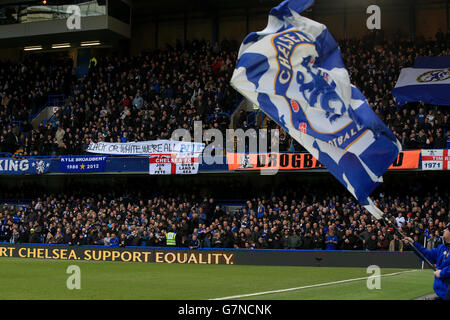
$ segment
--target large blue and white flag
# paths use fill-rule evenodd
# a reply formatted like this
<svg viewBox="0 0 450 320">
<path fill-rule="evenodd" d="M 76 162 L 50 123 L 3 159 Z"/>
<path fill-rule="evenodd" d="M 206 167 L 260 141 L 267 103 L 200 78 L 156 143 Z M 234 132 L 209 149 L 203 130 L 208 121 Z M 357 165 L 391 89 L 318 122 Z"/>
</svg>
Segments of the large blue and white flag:
<svg viewBox="0 0 450 320">
<path fill-rule="evenodd" d="M 325 26 L 299 14 L 313 5 L 314 0 L 286 0 L 270 11 L 268 26 L 263 31 L 251 33 L 244 39 L 239 52 L 238 61 L 230 84 L 272 119 L 308 150 L 317 159 L 374 215 L 378 218 L 383 214 L 373 204 L 369 196 L 376 186 L 382 183 L 382 176 L 395 159 L 401 149 L 401 145 L 393 134 L 373 111 L 360 91 L 350 83 L 349 75 L 344 65 L 338 45 Z"/>
<path fill-rule="evenodd" d="M 415 62 L 413 68 L 403 68 L 396 85 L 392 92 L 395 99 L 398 104 L 403 105 L 408 102 L 415 102 L 422 101 L 426 103 L 445 106 L 450 106 L 450 56 L 443 56 L 441 57 L 418 57 Z"/>
</svg>

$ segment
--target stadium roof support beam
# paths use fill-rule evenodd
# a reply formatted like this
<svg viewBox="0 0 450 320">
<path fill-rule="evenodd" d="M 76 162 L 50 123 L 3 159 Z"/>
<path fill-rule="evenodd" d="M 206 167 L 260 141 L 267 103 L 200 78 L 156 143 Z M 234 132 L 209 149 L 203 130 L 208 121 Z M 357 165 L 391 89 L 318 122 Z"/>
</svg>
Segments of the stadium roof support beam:
<svg viewBox="0 0 450 320">
<path fill-rule="evenodd" d="M 186 10 L 184 13 L 184 28 L 183 37 L 184 43 L 186 43 L 188 38 L 188 14 Z"/>
<path fill-rule="evenodd" d="M 450 30 L 450 18 L 449 13 L 450 7 L 449 3 L 450 5 L 450 0 L 447 0 L 446 3 L 446 26 L 447 30 Z"/>
<path fill-rule="evenodd" d="M 159 37 L 158 39 L 159 27 L 159 20 L 157 14 L 154 18 L 155 26 L 155 32 L 154 36 L 155 40 L 155 48 L 159 47 L 158 46 Z"/>
<path fill-rule="evenodd" d="M 213 47 L 219 40 L 219 35 L 220 31 L 219 24 L 219 14 L 218 10 L 215 10 L 213 15 L 212 22 L 212 41 L 211 43 Z"/>
<path fill-rule="evenodd" d="M 416 2 L 415 0 L 411 0 L 410 3 L 409 9 L 410 25 L 410 37 L 411 41 L 414 41 L 415 39 L 416 22 Z"/>
</svg>

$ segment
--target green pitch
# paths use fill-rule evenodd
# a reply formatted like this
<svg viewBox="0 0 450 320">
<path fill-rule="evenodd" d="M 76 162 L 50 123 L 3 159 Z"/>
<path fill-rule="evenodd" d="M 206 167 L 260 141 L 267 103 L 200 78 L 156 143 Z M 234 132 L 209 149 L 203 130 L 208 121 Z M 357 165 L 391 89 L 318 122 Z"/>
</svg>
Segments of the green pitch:
<svg viewBox="0 0 450 320">
<path fill-rule="evenodd" d="M 413 299 L 433 292 L 432 286 L 434 277 L 432 270 L 381 269 L 381 289 L 368 290 L 367 279 L 353 280 L 370 277 L 365 268 L 290 267 L 169 264 L 156 264 L 109 262 L 42 260 L 34 259 L 0 258 L 0 299 L 138 299 L 161 300 L 202 300 L 222 298 L 240 299 L 323 300 L 394 299 L 398 300 Z M 81 272 L 81 290 L 69 290 L 66 285 L 67 279 L 72 275 L 65 273 L 69 265 L 77 265 Z"/>
</svg>

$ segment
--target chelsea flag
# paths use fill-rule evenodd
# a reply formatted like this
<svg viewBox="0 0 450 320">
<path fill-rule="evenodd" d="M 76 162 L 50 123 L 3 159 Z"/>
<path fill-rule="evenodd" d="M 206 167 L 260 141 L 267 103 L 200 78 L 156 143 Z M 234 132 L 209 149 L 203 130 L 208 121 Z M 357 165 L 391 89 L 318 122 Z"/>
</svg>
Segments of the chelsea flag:
<svg viewBox="0 0 450 320">
<path fill-rule="evenodd" d="M 259 108 L 301 144 L 317 159 L 378 219 L 383 213 L 375 207 L 369 196 L 376 186 L 382 183 L 382 176 L 396 158 L 401 149 L 401 145 L 396 138 L 370 107 L 362 93 L 350 83 L 349 75 L 344 65 L 338 45 L 325 26 L 300 15 L 313 4 L 315 0 L 287 0 L 271 10 L 267 27 L 263 31 L 250 33 L 244 40 L 239 51 L 238 60 L 231 82 L 232 86 Z"/>
<path fill-rule="evenodd" d="M 403 105 L 408 102 L 422 101 L 426 103 L 446 106 L 450 106 L 450 56 L 442 56 L 438 57 L 420 57 L 416 58 L 413 68 L 402 68 L 396 87 L 392 90 L 392 94 L 399 105 Z"/>
</svg>

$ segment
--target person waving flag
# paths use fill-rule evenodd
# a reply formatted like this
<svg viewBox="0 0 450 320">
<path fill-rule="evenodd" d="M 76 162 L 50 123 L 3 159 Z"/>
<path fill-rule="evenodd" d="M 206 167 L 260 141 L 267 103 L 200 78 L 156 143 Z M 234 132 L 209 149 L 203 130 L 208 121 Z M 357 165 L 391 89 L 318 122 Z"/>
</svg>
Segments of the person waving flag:
<svg viewBox="0 0 450 320">
<path fill-rule="evenodd" d="M 368 195 L 382 182 L 382 176 L 397 157 L 401 149 L 401 145 L 394 135 L 373 111 L 362 93 L 350 83 L 350 77 L 344 65 L 339 47 L 326 26 L 300 15 L 313 4 L 315 0 L 286 0 L 270 11 L 267 27 L 263 31 L 250 33 L 244 40 L 239 51 L 237 64 L 231 80 L 231 85 L 260 109 L 302 145 L 342 183 L 371 214 L 380 219 L 383 214 L 374 204 Z"/>
</svg>

